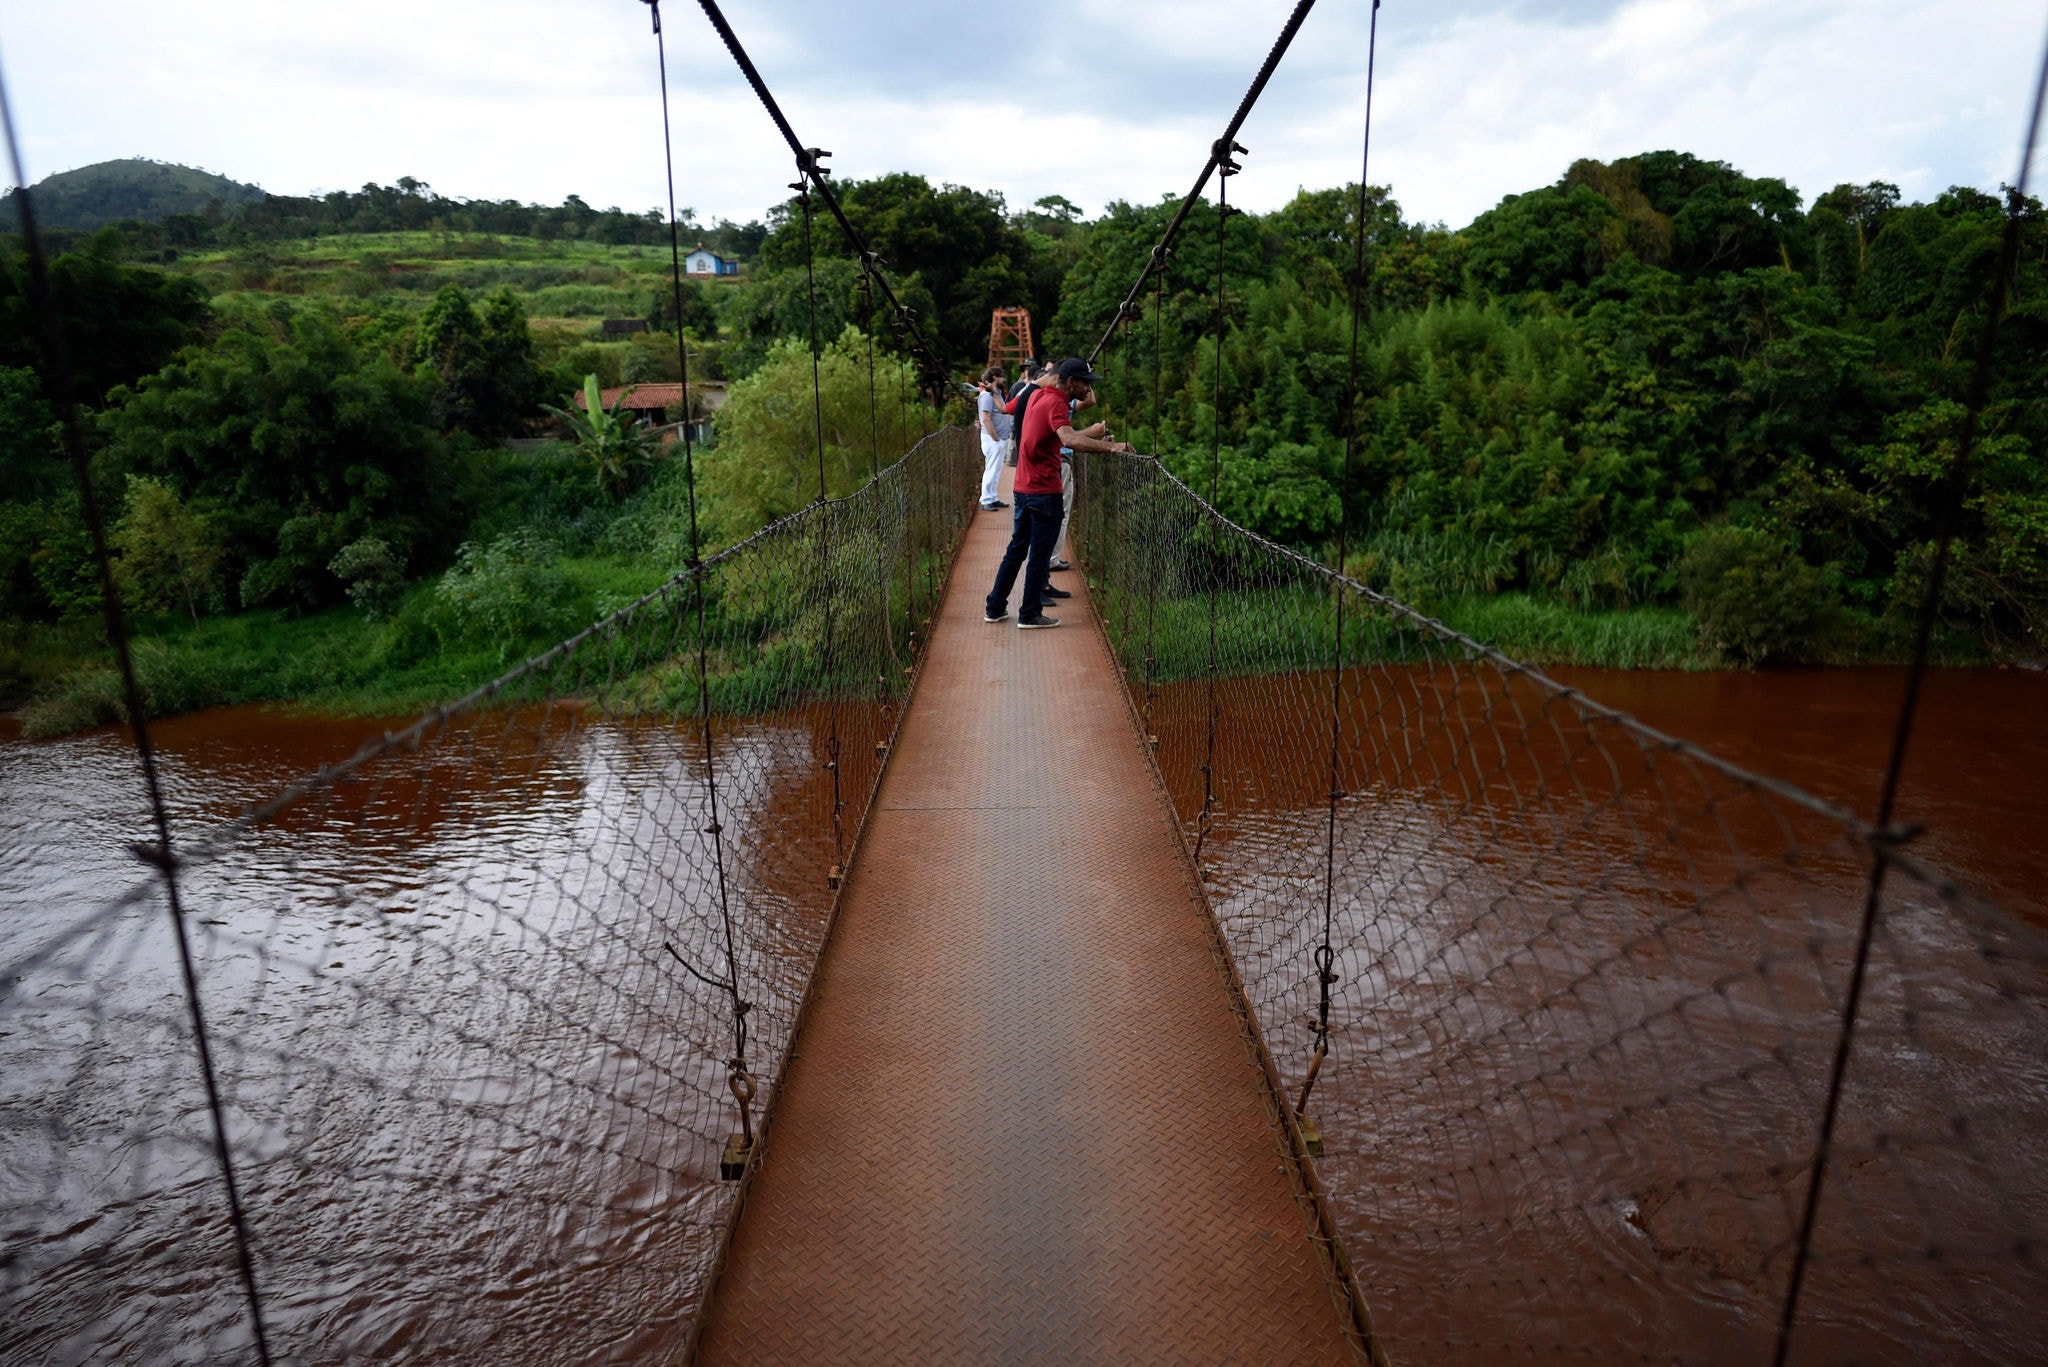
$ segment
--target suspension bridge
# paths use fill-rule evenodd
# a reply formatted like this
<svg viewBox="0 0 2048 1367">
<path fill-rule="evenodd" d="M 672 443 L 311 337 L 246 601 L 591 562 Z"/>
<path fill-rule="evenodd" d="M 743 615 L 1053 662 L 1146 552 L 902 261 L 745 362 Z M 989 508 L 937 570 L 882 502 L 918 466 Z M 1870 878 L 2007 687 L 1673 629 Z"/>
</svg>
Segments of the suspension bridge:
<svg viewBox="0 0 2048 1367">
<path fill-rule="evenodd" d="M 2048 1089 L 2048 947 L 2039 930 L 1917 860 L 1890 807 L 1915 702 L 1909 690 L 1884 800 L 1868 819 L 1642 724 L 1309 557 L 1238 527 L 1155 455 L 1077 455 L 1066 629 L 1025 634 L 980 618 L 1008 525 L 975 507 L 980 455 L 965 430 L 927 430 L 850 497 L 815 502 L 715 555 L 693 553 L 668 583 L 479 689 L 365 743 L 193 837 L 177 837 L 138 688 L 125 676 L 152 812 L 144 878 L 107 904 L 38 906 L 28 947 L 0 966 L 1 1361 L 952 1362 L 2027 1361 L 2048 1341 Z M 820 205 L 861 267 L 864 291 L 935 391 L 949 376 L 716 3 L 701 6 L 793 150 L 806 226 Z M 1094 353 L 1122 361 L 1166 320 L 1143 307 L 1194 201 L 1236 169 L 1237 134 L 1310 10 L 1302 0 Z M 109 630 L 125 661 L 125 627 L 109 581 Z"/>
</svg>

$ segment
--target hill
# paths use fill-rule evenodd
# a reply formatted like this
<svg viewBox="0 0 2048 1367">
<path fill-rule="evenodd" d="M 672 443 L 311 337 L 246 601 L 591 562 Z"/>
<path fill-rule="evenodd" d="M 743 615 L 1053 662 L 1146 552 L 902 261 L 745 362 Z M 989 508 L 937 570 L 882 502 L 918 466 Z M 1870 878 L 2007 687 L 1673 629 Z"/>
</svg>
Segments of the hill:
<svg viewBox="0 0 2048 1367">
<path fill-rule="evenodd" d="M 136 158 L 102 162 L 48 176 L 31 188 L 40 221 L 46 227 L 89 230 L 126 219 L 154 221 L 179 213 L 203 214 L 214 201 L 223 209 L 263 201 L 268 196 L 261 188 L 191 167 Z M 15 230 L 18 226 L 10 192 L 0 199 L 0 230 Z"/>
</svg>

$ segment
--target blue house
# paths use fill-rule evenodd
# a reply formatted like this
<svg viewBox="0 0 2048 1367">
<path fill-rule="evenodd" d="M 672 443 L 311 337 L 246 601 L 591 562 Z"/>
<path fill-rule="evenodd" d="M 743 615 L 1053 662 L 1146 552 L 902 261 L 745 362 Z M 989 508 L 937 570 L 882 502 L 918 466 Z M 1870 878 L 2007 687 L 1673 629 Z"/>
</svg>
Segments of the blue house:
<svg viewBox="0 0 2048 1367">
<path fill-rule="evenodd" d="M 736 276 L 739 272 L 739 262 L 727 260 L 700 245 L 690 249 L 685 258 L 685 273 L 691 276 Z"/>
</svg>

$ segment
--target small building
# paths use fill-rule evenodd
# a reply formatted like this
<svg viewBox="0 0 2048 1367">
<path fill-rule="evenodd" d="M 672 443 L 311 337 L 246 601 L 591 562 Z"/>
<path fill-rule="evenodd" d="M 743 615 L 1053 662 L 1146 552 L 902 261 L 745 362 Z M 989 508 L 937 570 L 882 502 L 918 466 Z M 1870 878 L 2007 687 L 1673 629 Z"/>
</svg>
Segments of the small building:
<svg viewBox="0 0 2048 1367">
<path fill-rule="evenodd" d="M 740 263 L 734 260 L 728 260 L 700 245 L 689 250 L 684 259 L 685 274 L 695 277 L 738 276 Z"/>
<path fill-rule="evenodd" d="M 601 389 L 600 402 L 607 411 L 616 405 L 624 412 L 633 414 L 644 428 L 660 429 L 661 441 L 675 441 L 680 424 L 669 425 L 668 413 L 682 403 L 682 384 L 670 382 L 644 382 Z M 693 419 L 689 424 L 691 441 L 705 443 L 712 441 L 712 416 L 724 403 L 726 391 L 722 381 L 694 382 L 691 387 Z M 585 406 L 583 393 L 578 390 L 573 399 L 579 411 Z"/>
<path fill-rule="evenodd" d="M 601 340 L 607 342 L 617 340 L 629 335 L 649 331 L 648 322 L 643 318 L 625 318 L 617 319 L 607 318 L 602 321 Z"/>
</svg>

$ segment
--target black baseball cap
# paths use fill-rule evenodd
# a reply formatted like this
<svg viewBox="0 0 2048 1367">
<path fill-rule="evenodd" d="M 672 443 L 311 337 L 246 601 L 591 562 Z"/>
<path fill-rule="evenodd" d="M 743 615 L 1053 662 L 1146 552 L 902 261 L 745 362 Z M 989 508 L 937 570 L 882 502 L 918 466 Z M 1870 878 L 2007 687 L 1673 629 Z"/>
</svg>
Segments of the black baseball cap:
<svg viewBox="0 0 2048 1367">
<path fill-rule="evenodd" d="M 1091 370 L 1087 361 L 1077 357 L 1070 357 L 1058 362 L 1056 369 L 1057 377 L 1063 382 L 1079 380 L 1092 384 L 1100 381 L 1104 378 Z"/>
</svg>

